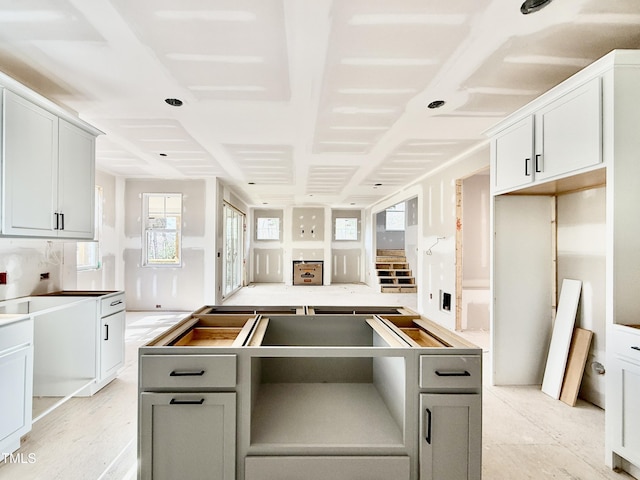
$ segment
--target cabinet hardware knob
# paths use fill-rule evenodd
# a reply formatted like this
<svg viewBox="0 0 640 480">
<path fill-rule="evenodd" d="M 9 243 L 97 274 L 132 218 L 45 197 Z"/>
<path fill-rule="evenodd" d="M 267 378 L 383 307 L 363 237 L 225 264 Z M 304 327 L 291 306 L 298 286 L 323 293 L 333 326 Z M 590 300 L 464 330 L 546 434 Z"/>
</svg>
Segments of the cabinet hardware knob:
<svg viewBox="0 0 640 480">
<path fill-rule="evenodd" d="M 104 341 L 108 341 L 109 339 L 109 325 L 107 324 L 105 324 L 105 336 Z"/>
<path fill-rule="evenodd" d="M 56 212 L 55 214 L 54 212 L 55 218 L 55 225 L 54 230 L 59 230 L 59 216 L 60 214 Z"/>
<path fill-rule="evenodd" d="M 60 213 L 61 221 L 61 225 L 60 230 L 64 230 L 65 229 L 64 224 L 64 213 Z"/>
<path fill-rule="evenodd" d="M 635 350 L 640 351 L 640 346 L 631 346 L 631 348 Z"/>
<path fill-rule="evenodd" d="M 436 370 L 435 372 L 436 376 L 443 377 L 456 377 L 467 376 L 471 376 L 471 374 L 467 371 L 461 371 L 443 372 Z"/>
<path fill-rule="evenodd" d="M 172 405 L 202 405 L 206 399 L 202 398 L 199 400 L 178 400 L 174 398 L 170 401 L 171 406 Z"/>
<path fill-rule="evenodd" d="M 425 439 L 428 444 L 431 444 L 431 439 L 432 441 L 431 435 L 432 431 L 431 427 L 432 421 L 432 414 L 429 408 L 425 409 L 425 424 L 426 432 Z"/>
<path fill-rule="evenodd" d="M 530 158 L 525 158 L 525 176 L 531 176 L 531 174 L 529 170 L 529 167 L 531 160 Z"/>
<path fill-rule="evenodd" d="M 170 373 L 170 376 L 178 376 L 176 377 L 185 376 L 203 376 L 205 372 L 205 370 L 195 371 L 175 371 L 175 370 Z"/>
<path fill-rule="evenodd" d="M 122 300 L 117 300 L 112 302 L 111 301 L 110 306 L 112 306 L 112 307 L 123 303 Z"/>
</svg>

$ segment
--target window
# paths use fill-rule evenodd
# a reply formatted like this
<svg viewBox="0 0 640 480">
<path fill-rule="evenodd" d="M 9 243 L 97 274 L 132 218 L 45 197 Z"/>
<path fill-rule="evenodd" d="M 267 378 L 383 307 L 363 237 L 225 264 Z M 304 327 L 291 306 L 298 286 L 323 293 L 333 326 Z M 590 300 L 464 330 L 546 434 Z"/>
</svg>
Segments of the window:
<svg viewBox="0 0 640 480">
<path fill-rule="evenodd" d="M 148 266 L 181 266 L 181 227 L 182 205 L 182 194 L 160 193 L 143 193 L 143 216 L 144 220 L 143 247 L 143 265 Z"/>
<path fill-rule="evenodd" d="M 280 240 L 280 219 L 276 217 L 258 217 L 256 224 L 256 240 Z"/>
<path fill-rule="evenodd" d="M 405 231 L 405 206 L 404 202 L 391 207 L 386 209 L 386 224 L 385 229 L 388 231 Z"/>
<path fill-rule="evenodd" d="M 335 218 L 335 240 L 358 240 L 358 218 Z"/>
<path fill-rule="evenodd" d="M 77 250 L 76 267 L 78 271 L 91 270 L 99 269 L 101 265 L 100 243 L 102 231 L 102 222 L 103 190 L 101 186 L 95 186 L 95 194 L 94 241 L 81 241 L 77 242 Z"/>
</svg>

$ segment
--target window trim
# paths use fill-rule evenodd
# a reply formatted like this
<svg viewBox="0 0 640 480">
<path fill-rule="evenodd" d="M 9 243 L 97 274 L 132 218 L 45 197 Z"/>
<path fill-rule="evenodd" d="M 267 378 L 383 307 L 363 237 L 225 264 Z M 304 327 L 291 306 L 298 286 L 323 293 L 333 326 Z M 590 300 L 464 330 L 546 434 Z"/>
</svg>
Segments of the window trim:
<svg viewBox="0 0 640 480">
<path fill-rule="evenodd" d="M 182 221 L 184 208 L 183 205 L 183 193 L 155 192 L 146 192 L 142 194 L 142 236 L 141 241 L 142 245 L 141 249 L 142 259 L 141 266 L 147 268 L 182 268 Z M 147 223 L 149 216 L 149 199 L 153 197 L 180 197 L 180 211 L 178 220 L 175 229 L 149 227 Z M 148 234 L 152 232 L 163 233 L 176 233 L 176 241 L 177 261 L 172 263 L 168 262 L 157 262 L 149 261 L 148 244 Z M 166 217 L 166 205 L 165 203 L 164 214 Z"/>
</svg>

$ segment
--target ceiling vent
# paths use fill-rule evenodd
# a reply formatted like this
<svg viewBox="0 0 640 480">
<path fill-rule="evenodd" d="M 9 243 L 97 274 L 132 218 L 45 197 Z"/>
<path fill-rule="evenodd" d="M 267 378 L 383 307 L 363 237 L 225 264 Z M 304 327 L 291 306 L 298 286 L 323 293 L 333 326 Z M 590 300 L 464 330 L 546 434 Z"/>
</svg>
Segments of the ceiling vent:
<svg viewBox="0 0 640 480">
<path fill-rule="evenodd" d="M 533 13 L 541 9 L 553 1 L 551 0 L 525 0 L 520 9 L 521 13 L 526 15 L 527 14 Z"/>
</svg>

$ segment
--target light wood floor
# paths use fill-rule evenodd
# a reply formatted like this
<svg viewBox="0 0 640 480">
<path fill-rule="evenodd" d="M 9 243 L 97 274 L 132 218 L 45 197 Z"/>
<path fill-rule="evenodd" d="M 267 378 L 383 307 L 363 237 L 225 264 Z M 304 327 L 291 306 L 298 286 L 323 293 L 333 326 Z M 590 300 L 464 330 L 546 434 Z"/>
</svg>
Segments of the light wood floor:
<svg viewBox="0 0 640 480">
<path fill-rule="evenodd" d="M 92 398 L 73 398 L 35 424 L 32 432 L 27 435 L 19 452 L 25 463 L 0 462 L 0 479 L 85 480 L 133 480 L 136 472 L 137 348 L 186 314 L 165 312 L 128 312 L 126 363 L 118 378 Z M 515 387 L 497 387 L 485 385 L 483 392 L 483 480 L 565 479 L 569 480 L 632 479 L 628 475 L 613 472 L 604 465 L 604 411 L 579 399 L 577 407 L 570 407 L 543 394 L 537 386 Z M 244 289 L 226 302 L 231 304 L 302 305 L 356 304 L 361 305 L 401 305 L 415 307 L 415 294 L 379 294 L 364 285 L 351 285 L 282 287 L 260 285 Z M 486 350 L 488 332 L 465 332 L 468 337 Z M 489 364 L 485 351 L 485 368 Z"/>
</svg>

